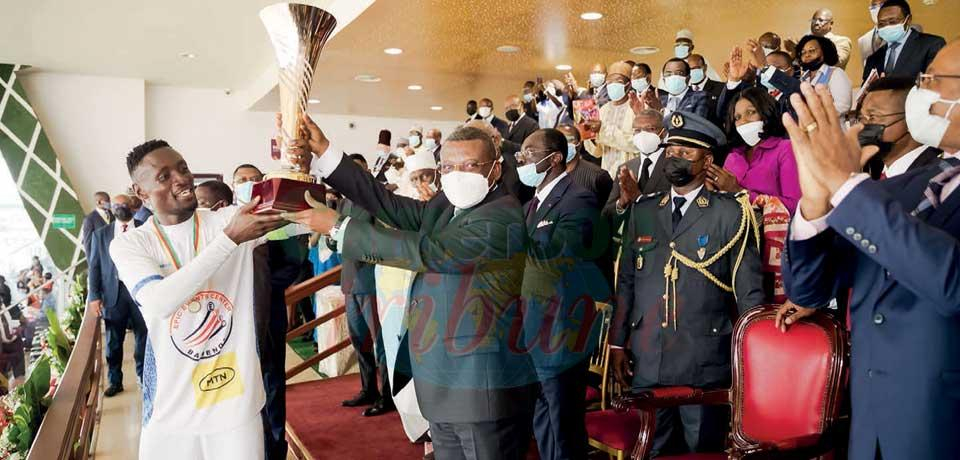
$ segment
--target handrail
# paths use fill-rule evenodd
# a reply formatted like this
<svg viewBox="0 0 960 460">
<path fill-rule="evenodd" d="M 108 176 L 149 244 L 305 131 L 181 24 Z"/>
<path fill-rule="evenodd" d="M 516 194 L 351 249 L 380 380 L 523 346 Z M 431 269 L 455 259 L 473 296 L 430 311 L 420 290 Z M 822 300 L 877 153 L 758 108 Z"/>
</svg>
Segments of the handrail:
<svg viewBox="0 0 960 460">
<path fill-rule="evenodd" d="M 285 294 L 285 304 L 292 305 L 306 298 L 320 290 L 339 281 L 341 276 L 342 266 L 337 266 L 329 270 L 303 282 L 293 285 L 286 289 Z"/>
<path fill-rule="evenodd" d="M 102 363 L 101 322 L 99 316 L 91 309 L 86 309 L 77 339 L 50 406 L 45 415 L 29 453 L 28 460 L 85 459 L 90 456 L 90 444 L 93 425 L 96 419 L 96 408 L 102 395 L 98 390 L 102 372 Z"/>
<path fill-rule="evenodd" d="M 285 300 L 288 312 L 288 317 L 297 303 L 324 288 L 340 281 L 342 270 L 342 266 L 337 266 L 319 275 L 290 287 L 285 292 Z M 288 380 L 328 357 L 344 349 L 350 345 L 350 340 L 347 338 L 308 358 L 285 372 L 285 379 Z M 286 342 L 290 342 L 304 333 L 345 314 L 345 306 L 341 306 L 288 332 L 286 336 Z"/>
</svg>

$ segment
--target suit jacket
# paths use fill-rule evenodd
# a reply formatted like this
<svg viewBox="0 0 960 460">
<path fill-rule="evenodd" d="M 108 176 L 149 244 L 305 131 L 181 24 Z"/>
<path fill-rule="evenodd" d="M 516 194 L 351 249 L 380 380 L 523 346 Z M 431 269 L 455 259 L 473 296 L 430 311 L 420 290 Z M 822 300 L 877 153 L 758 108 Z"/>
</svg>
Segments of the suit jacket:
<svg viewBox="0 0 960 460">
<path fill-rule="evenodd" d="M 712 120 L 717 126 L 722 126 L 724 118 L 716 116 L 719 97 L 726 86 L 726 84 L 721 82 L 715 81 L 707 78 L 703 83 L 703 88 L 701 92 L 705 93 L 708 98 L 708 119 Z"/>
<path fill-rule="evenodd" d="M 867 180 L 854 188 L 826 219 L 829 229 L 808 240 L 795 241 L 788 237 L 782 265 L 783 278 L 789 298 L 801 306 L 824 306 L 836 295 L 837 287 L 852 282 L 853 290 L 850 304 L 852 352 L 851 373 L 852 420 L 849 459 L 873 459 L 878 440 L 884 458 L 946 458 L 954 456 L 960 446 L 954 427 L 960 425 L 960 317 L 960 241 L 960 193 L 954 192 L 924 221 L 909 214 L 922 199 L 929 180 L 941 170 L 937 164 L 882 181 Z"/>
<path fill-rule="evenodd" d="M 92 233 L 96 230 L 108 224 L 99 213 L 97 210 L 92 211 L 84 218 L 82 226 L 82 238 L 81 240 L 83 244 L 85 252 L 89 259 L 90 249 L 89 244 Z"/>
<path fill-rule="evenodd" d="M 501 136 L 505 139 L 508 137 L 509 125 L 505 120 L 499 118 L 494 114 L 491 119 L 490 124 L 500 132 Z"/>
<path fill-rule="evenodd" d="M 903 44 L 892 74 L 887 76 L 901 76 L 913 78 L 925 71 L 941 48 L 945 46 L 945 39 L 935 35 L 923 33 L 916 30 L 911 30 L 909 35 Z M 873 69 L 879 73 L 883 73 L 886 62 L 888 45 L 886 43 L 867 59 L 862 76 L 865 82 Z"/>
<path fill-rule="evenodd" d="M 695 113 L 709 119 L 713 118 L 710 111 L 710 102 L 707 93 L 703 91 L 695 91 L 688 89 L 677 108 L 676 111 L 682 111 Z M 665 109 L 669 98 L 669 93 L 665 92 L 659 92 L 660 102 Z"/>
<path fill-rule="evenodd" d="M 534 119 L 524 114 L 513 125 L 511 129 L 508 124 L 507 135 L 503 138 L 506 140 L 521 145 L 528 136 L 540 128 L 536 119 Z"/>
<path fill-rule="evenodd" d="M 569 175 L 560 179 L 538 208 L 533 208 L 533 201 L 525 206 L 526 228 L 529 244 L 525 269 L 523 275 L 522 296 L 527 306 L 524 316 L 524 334 L 525 342 L 541 379 L 553 377 L 588 358 L 593 352 L 599 339 L 600 319 L 594 302 L 610 302 L 611 293 L 602 273 L 595 260 L 606 251 L 610 233 L 600 220 L 599 205 L 594 194 L 574 183 Z"/>
<path fill-rule="evenodd" d="M 344 294 L 376 294 L 375 273 L 375 265 L 364 262 L 344 256 L 342 258 L 341 289 Z M 351 217 L 351 222 L 355 221 L 375 225 L 375 220 L 371 214 L 348 199 L 344 199 L 340 214 Z"/>
<path fill-rule="evenodd" d="M 907 169 L 907 172 L 922 168 L 932 164 L 936 164 L 939 160 L 943 152 L 941 149 L 934 147 L 927 147 L 910 165 Z M 870 159 L 867 163 L 864 169 L 874 180 L 880 180 L 884 167 L 884 163 L 878 159 Z"/>
<path fill-rule="evenodd" d="M 398 369 L 392 378 L 394 393 L 403 387 L 403 363 L 409 363 L 422 413 L 430 422 L 472 423 L 531 413 L 536 379 L 529 356 L 518 347 L 519 331 L 512 327 L 519 323 L 519 298 L 526 251 L 522 209 L 518 200 L 499 186 L 493 189 L 479 205 L 457 212 L 442 192 L 426 203 L 392 194 L 351 161 L 344 159 L 325 181 L 390 228 L 353 220 L 347 225 L 342 250 L 342 256 L 368 263 L 397 267 L 415 272 L 406 313 L 411 325 L 401 341 L 401 349 L 409 352 L 408 357 L 398 357 Z"/>
<path fill-rule="evenodd" d="M 665 154 L 662 152 L 656 163 L 651 166 L 650 176 L 646 184 L 640 191 L 642 196 L 643 195 L 669 191 L 671 187 L 664 171 L 666 160 Z M 603 209 L 604 215 L 611 216 L 614 220 L 614 231 L 617 231 L 624 220 L 623 216 L 616 213 L 616 203 L 620 196 L 619 180 L 616 179 Z M 629 170 L 639 177 L 639 171 L 644 157 L 640 155 L 624 163 Z"/>
<path fill-rule="evenodd" d="M 710 192 L 704 187 L 687 210 L 675 232 L 672 228 L 672 208 L 669 191 L 647 196 L 634 204 L 628 219 L 619 266 L 616 312 L 610 334 L 611 345 L 629 347 L 635 360 L 633 386 L 639 388 L 660 385 L 689 385 L 701 387 L 726 386 L 730 380 L 730 343 L 735 315 L 764 302 L 760 257 L 753 231 L 748 228 L 732 249 L 706 269 L 728 286 L 734 286 L 737 294 L 723 290 L 699 272 L 679 263 L 675 290 L 670 288 L 670 314 L 665 316 L 664 270 L 671 253 L 671 244 L 675 243 L 677 252 L 695 261 L 708 260 L 737 235 L 743 210 L 732 194 Z M 743 237 L 747 243 L 740 266 L 734 271 Z M 698 253 L 701 248 L 705 249 L 702 259 Z"/>
<path fill-rule="evenodd" d="M 98 300 L 102 302 L 103 317 L 108 320 L 125 316 L 127 309 L 135 304 L 127 289 L 119 279 L 115 265 L 109 253 L 109 248 L 115 236 L 115 225 L 105 225 L 93 232 L 90 241 L 88 253 L 88 289 L 87 302 Z M 128 231 L 132 231 L 136 223 L 131 221 Z"/>
<path fill-rule="evenodd" d="M 731 104 L 742 91 L 751 87 L 760 87 L 767 91 L 767 87 L 756 81 L 753 84 L 742 81 L 735 89 L 729 90 L 724 83 L 717 101 L 716 110 L 716 118 L 721 123 L 717 125 L 725 130 L 729 136 L 734 128 L 730 123 L 730 116 Z M 789 100 L 790 95 L 800 91 L 800 82 L 798 79 L 791 77 L 779 70 L 776 70 L 770 80 L 770 84 L 782 93 L 777 103 L 781 113 L 790 113 L 795 116 L 797 116 Z"/>
</svg>

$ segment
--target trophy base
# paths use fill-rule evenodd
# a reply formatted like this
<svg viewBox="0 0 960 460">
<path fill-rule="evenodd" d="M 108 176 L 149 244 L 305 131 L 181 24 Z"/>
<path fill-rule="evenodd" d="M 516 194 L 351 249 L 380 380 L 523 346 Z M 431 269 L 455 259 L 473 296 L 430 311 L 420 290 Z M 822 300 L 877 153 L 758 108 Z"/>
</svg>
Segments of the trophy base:
<svg viewBox="0 0 960 460">
<path fill-rule="evenodd" d="M 307 190 L 315 200 L 321 203 L 325 203 L 325 189 L 324 185 L 306 181 L 294 180 L 284 177 L 272 177 L 253 185 L 252 197 L 260 197 L 261 201 L 254 209 L 254 214 L 261 214 L 285 212 L 296 212 L 311 208 L 304 199 L 304 195 Z"/>
</svg>

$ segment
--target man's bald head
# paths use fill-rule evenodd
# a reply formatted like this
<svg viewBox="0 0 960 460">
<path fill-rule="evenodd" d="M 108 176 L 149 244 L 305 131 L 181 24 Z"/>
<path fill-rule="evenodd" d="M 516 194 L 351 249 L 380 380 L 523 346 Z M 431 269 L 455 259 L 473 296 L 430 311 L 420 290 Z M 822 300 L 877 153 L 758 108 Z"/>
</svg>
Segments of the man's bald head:
<svg viewBox="0 0 960 460">
<path fill-rule="evenodd" d="M 831 32 L 834 24 L 834 17 L 832 11 L 826 8 L 821 8 L 815 12 L 811 20 L 811 31 L 814 35 L 823 36 Z"/>
<path fill-rule="evenodd" d="M 579 144 L 581 140 L 581 136 L 579 130 L 571 124 L 561 124 L 556 128 L 564 134 L 567 139 L 575 144 Z"/>
<path fill-rule="evenodd" d="M 119 194 L 113 197 L 112 203 L 116 205 L 125 205 L 133 208 L 132 203 L 131 197 L 125 194 Z"/>
<path fill-rule="evenodd" d="M 504 109 L 506 110 L 515 109 L 519 109 L 521 102 L 519 96 L 515 95 L 508 95 L 504 100 Z"/>
<path fill-rule="evenodd" d="M 781 39 L 779 35 L 773 32 L 766 32 L 759 37 L 758 42 L 761 46 L 761 47 L 774 50 L 779 50 L 781 46 Z"/>
</svg>

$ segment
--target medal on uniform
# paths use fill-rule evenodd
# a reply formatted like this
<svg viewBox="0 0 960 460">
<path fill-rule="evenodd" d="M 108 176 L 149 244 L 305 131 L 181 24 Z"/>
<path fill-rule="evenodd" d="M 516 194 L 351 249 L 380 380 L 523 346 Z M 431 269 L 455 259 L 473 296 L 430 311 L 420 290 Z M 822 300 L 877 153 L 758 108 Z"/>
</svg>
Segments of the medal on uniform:
<svg viewBox="0 0 960 460">
<path fill-rule="evenodd" d="M 705 257 L 706 251 L 706 247 L 709 242 L 709 236 L 705 234 L 699 236 L 697 241 L 699 248 L 697 252 L 700 261 Z"/>
<path fill-rule="evenodd" d="M 644 262 L 644 259 L 642 254 L 638 254 L 635 264 L 636 266 L 636 270 L 642 270 Z"/>
</svg>

